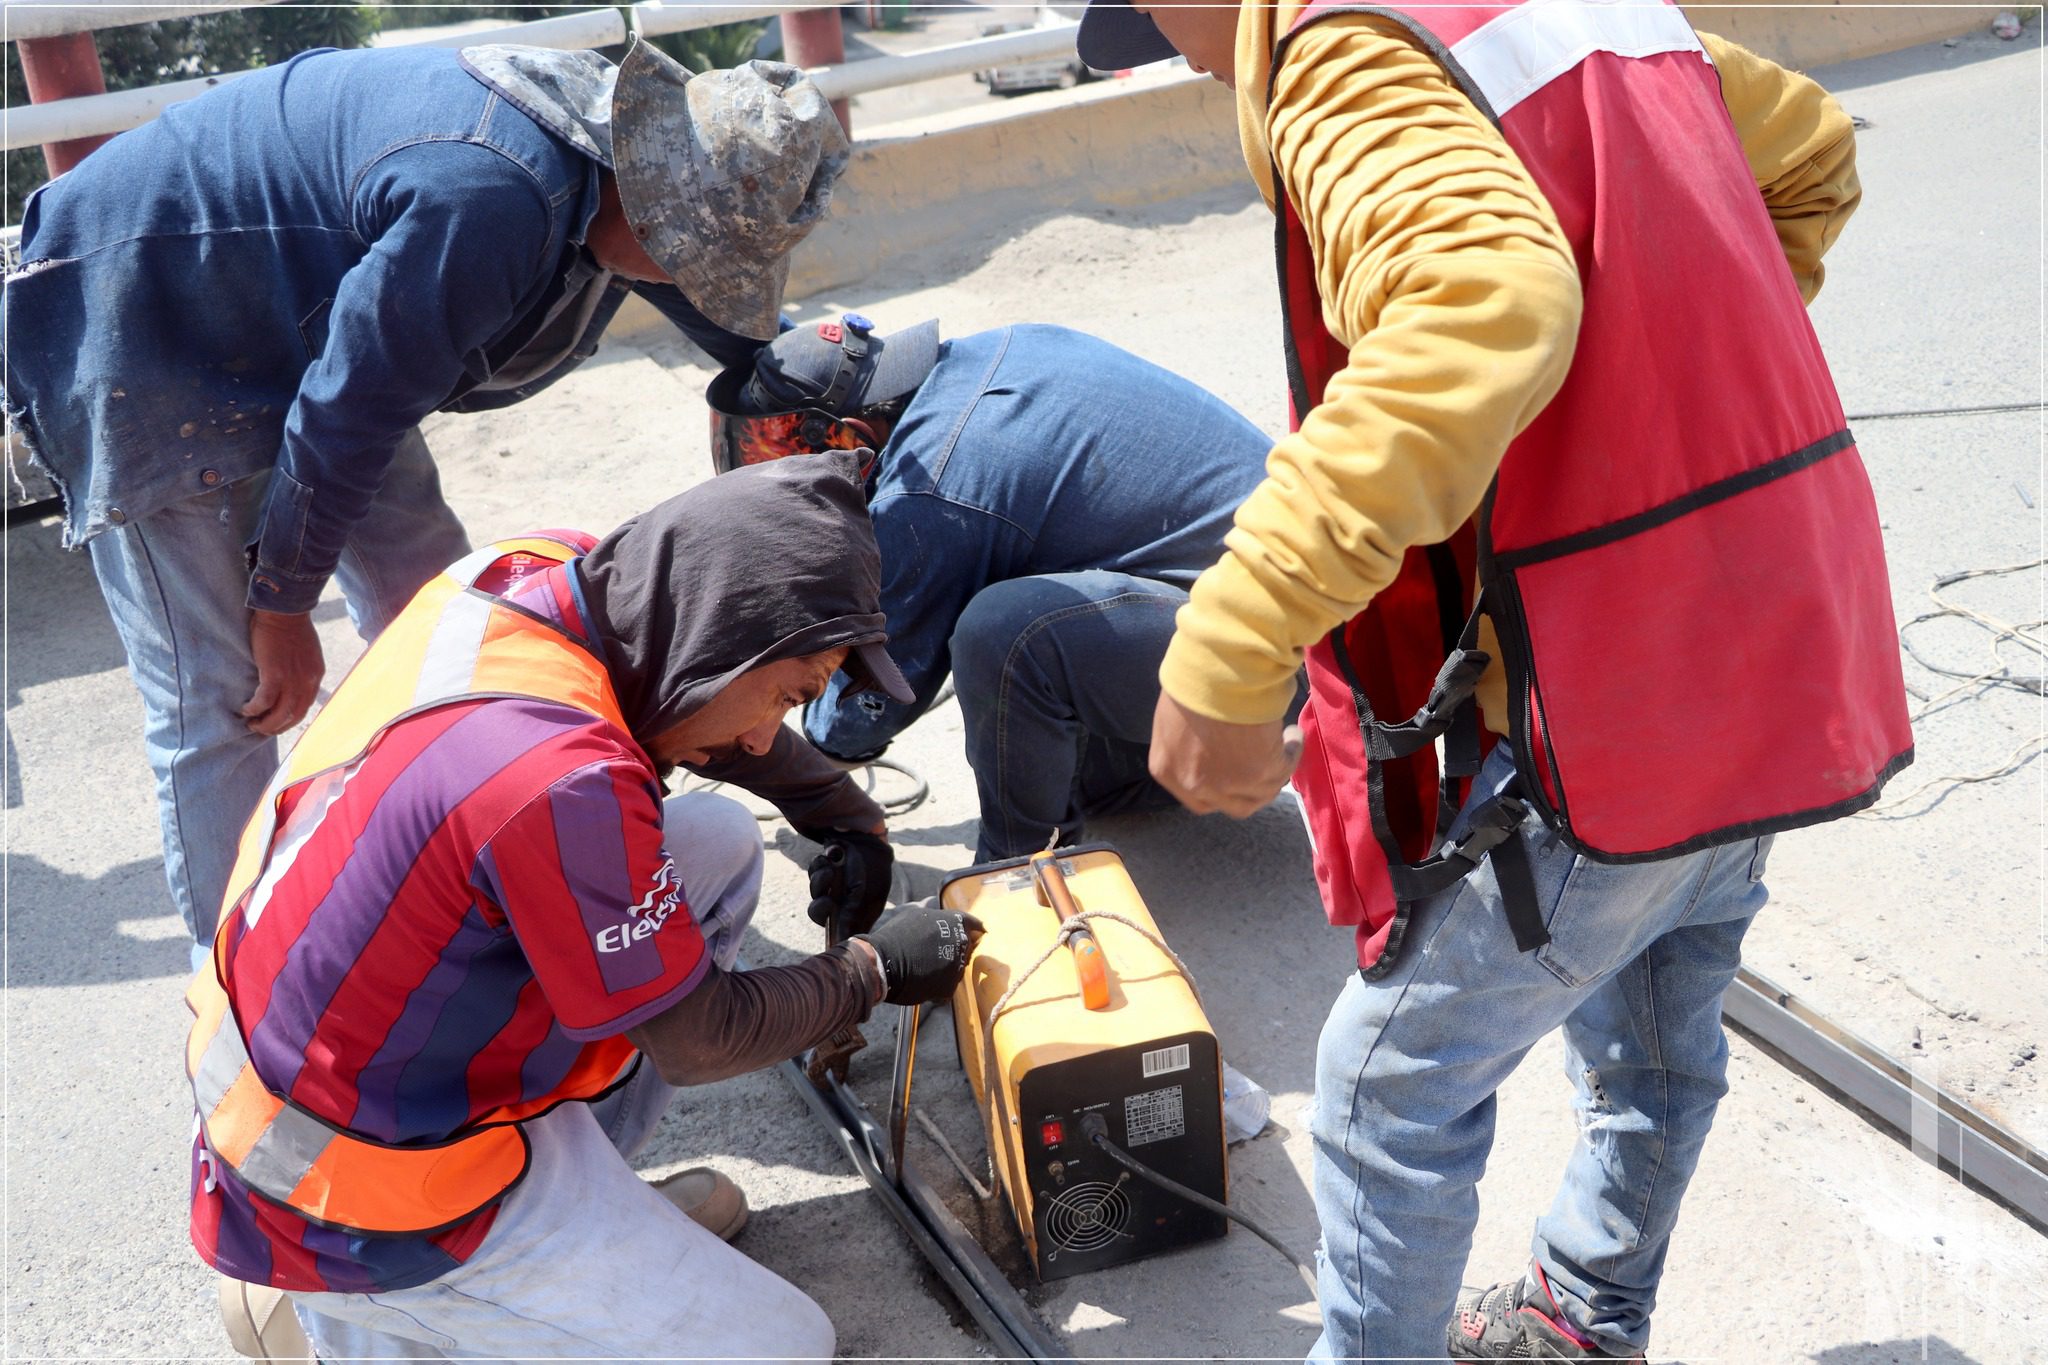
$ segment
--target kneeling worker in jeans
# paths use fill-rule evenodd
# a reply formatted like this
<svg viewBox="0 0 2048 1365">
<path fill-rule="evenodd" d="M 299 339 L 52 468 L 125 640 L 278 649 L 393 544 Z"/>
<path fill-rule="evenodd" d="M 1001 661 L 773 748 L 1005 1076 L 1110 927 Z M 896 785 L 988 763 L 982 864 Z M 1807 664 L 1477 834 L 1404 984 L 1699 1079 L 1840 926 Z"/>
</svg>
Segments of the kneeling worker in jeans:
<svg viewBox="0 0 2048 1365">
<path fill-rule="evenodd" d="M 964 967 L 973 920 L 921 906 L 854 916 L 855 937 L 794 966 L 733 970 L 763 874 L 759 826 L 738 804 L 705 793 L 661 801 L 661 777 L 677 764 L 769 794 L 805 829 L 878 831 L 881 813 L 781 721 L 843 669 L 858 685 L 910 696 L 883 647 L 877 557 L 848 456 L 751 471 L 685 492 L 601 539 L 549 532 L 481 549 L 427 585 L 356 666 L 286 761 L 245 834 L 210 965 L 194 980 L 188 1064 L 201 1121 L 194 1148 L 192 1238 L 204 1258 L 230 1279 L 288 1291 L 321 1360 L 707 1356 L 776 1359 L 830 1356 L 833 1328 L 805 1293 L 734 1251 L 677 1205 L 720 1202 L 727 1232 L 741 1207 L 721 1177 L 671 1201 L 637 1178 L 625 1159 L 652 1131 L 677 1086 L 710 1083 L 792 1057 L 887 1002 L 943 999 Z"/>
<path fill-rule="evenodd" d="M 1023 324 L 941 341 L 935 321 L 882 337 L 854 315 L 785 333 L 711 386 L 715 457 L 722 468 L 847 444 L 878 451 L 866 479 L 895 657 L 915 695 L 908 704 L 837 680 L 804 713 L 806 735 L 825 752 L 849 762 L 873 758 L 936 701 L 950 673 L 955 682 L 980 803 L 978 858 L 1018 856 L 1079 837 L 1086 818 L 1174 803 L 1146 772 L 1158 666 L 1191 583 L 1219 554 L 1234 509 L 1261 479 L 1269 442 L 1254 426 L 1195 384 L 1097 338 L 1062 327 Z"/>
</svg>

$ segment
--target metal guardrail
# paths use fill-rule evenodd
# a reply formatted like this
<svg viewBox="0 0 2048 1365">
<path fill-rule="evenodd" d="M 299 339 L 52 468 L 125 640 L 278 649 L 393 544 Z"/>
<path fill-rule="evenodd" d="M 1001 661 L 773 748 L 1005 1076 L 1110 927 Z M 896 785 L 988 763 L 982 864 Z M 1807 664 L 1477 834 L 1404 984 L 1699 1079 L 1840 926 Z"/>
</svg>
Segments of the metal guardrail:
<svg viewBox="0 0 2048 1365">
<path fill-rule="evenodd" d="M 43 0 L 6 0 L 0 7 L 0 25 L 4 25 L 4 41 L 47 38 L 169 19 L 190 18 L 278 3 L 278 0 L 221 0 L 215 3 L 144 5 L 109 3 L 104 0 L 68 0 L 60 5 Z"/>
<path fill-rule="evenodd" d="M 563 49 L 605 47 L 622 43 L 632 34 L 662 35 L 802 10 L 836 8 L 810 0 L 805 3 L 730 5 L 668 5 L 644 2 L 626 10 L 598 9 L 477 32 L 443 35 L 421 41 L 431 45 L 460 47 L 488 43 L 512 43 Z M 811 74 L 827 97 L 836 100 L 879 89 L 968 72 L 1001 63 L 1051 58 L 1073 54 L 1075 25 L 1065 24 L 984 38 L 914 53 L 886 56 L 813 69 Z M 10 108 L 0 129 L 0 148 L 7 150 L 117 133 L 142 125 L 172 106 L 250 72 L 242 71 Z M 63 32 L 77 32 L 82 21 L 98 27 L 246 7 L 242 5 L 194 5 L 154 11 L 135 6 L 34 7 L 9 3 L 4 14 L 7 38 L 40 36 L 22 29 L 31 16 L 65 15 Z M 79 16 L 79 7 L 102 12 Z"/>
</svg>

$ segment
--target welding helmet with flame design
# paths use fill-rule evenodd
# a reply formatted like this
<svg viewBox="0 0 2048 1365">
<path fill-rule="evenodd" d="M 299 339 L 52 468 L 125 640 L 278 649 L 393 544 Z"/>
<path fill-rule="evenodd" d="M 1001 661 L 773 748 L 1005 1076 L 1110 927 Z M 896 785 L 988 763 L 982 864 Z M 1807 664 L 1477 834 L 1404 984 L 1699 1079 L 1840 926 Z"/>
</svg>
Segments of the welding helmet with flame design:
<svg viewBox="0 0 2048 1365">
<path fill-rule="evenodd" d="M 935 366 L 940 345 L 936 321 L 884 337 L 873 336 L 873 324 L 858 314 L 846 314 L 839 321 L 792 329 L 762 348 L 751 367 L 729 370 L 716 377 L 707 389 L 712 459 L 717 474 L 783 457 L 833 450 L 863 450 L 861 477 L 866 481 L 889 432 L 858 415 L 907 401 Z"/>
</svg>

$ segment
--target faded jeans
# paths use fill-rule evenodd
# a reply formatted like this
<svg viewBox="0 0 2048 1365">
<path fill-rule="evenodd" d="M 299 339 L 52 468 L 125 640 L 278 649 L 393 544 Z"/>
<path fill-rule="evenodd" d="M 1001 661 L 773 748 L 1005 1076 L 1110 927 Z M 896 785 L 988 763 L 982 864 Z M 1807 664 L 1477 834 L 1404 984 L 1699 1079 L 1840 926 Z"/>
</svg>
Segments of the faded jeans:
<svg viewBox="0 0 2048 1365">
<path fill-rule="evenodd" d="M 166 873 L 174 905 L 198 947 L 210 944 L 242 829 L 277 767 L 278 741 L 251 732 L 237 710 L 255 693 L 257 674 L 249 643 L 247 545 L 254 539 L 270 476 L 266 471 L 107 529 L 88 542 L 92 563 L 143 700 L 145 748 L 156 782 Z M 357 632 L 372 640 L 426 581 L 468 552 L 468 538 L 441 495 L 438 474 L 417 428 L 401 442 L 375 501 L 351 534 L 335 575 Z"/>
<path fill-rule="evenodd" d="M 1739 966 L 1742 937 L 1767 896 L 1761 881 L 1769 837 L 1644 864 L 1606 866 L 1577 855 L 1531 814 L 1517 835 L 1528 850 L 1551 943 L 1528 955 L 1516 950 L 1489 862 L 1458 886 L 1413 906 L 1407 946 L 1391 974 L 1372 982 L 1352 975 L 1320 1036 L 1314 1118 L 1314 1192 L 1323 1234 L 1318 1283 L 1324 1330 L 1309 1358 L 1441 1358 L 1478 1213 L 1477 1190 L 1494 1136 L 1497 1088 L 1539 1038 L 1561 1025 L 1581 1133 L 1552 1206 L 1535 1227 L 1533 1250 L 1571 1326 L 1616 1353 L 1644 1351 L 1667 1248 L 1687 1186 L 1727 1082 L 1721 998 Z M 1488 758 L 1467 811 L 1513 776 L 1505 744 Z M 1480 1283 L 1513 1276 L 1519 1267 L 1483 1267 Z"/>
<path fill-rule="evenodd" d="M 1105 570 L 1011 579 L 982 589 L 959 617 L 950 642 L 953 676 L 964 723 L 966 752 L 980 798 L 979 862 L 1043 850 L 1057 829 L 1062 844 L 1078 839 L 1085 819 L 1127 809 L 1164 809 L 1173 799 L 1150 777 L 1147 766 L 1153 714 L 1160 691 L 1158 670 L 1187 592 L 1163 582 Z"/>
<path fill-rule="evenodd" d="M 428 1284 L 384 1293 L 295 1294 L 292 1299 L 322 1362 L 334 1365 L 383 1360 L 826 1359 L 836 1340 L 827 1316 L 805 1293 L 700 1227 L 642 1180 L 625 1159 L 651 1136 L 675 1094 L 644 1061 L 629 1084 L 597 1104 L 565 1104 L 526 1124 L 533 1164 L 524 1180 L 506 1197 L 489 1232 L 467 1262 Z M 730 968 L 758 898 L 764 861 L 760 827 L 739 803 L 711 793 L 687 793 L 664 803 L 665 840 L 714 959 Z"/>
</svg>

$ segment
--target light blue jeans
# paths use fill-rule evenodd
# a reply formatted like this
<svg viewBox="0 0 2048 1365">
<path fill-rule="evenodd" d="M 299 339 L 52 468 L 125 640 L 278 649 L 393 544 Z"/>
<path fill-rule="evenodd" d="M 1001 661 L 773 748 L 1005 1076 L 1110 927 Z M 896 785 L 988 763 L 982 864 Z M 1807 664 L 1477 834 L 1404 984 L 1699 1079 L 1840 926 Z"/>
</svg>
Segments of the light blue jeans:
<svg viewBox="0 0 2048 1365">
<path fill-rule="evenodd" d="M 1314 1120 L 1314 1190 L 1323 1236 L 1318 1275 L 1324 1330 L 1309 1359 L 1440 1358 L 1479 1211 L 1476 1191 L 1494 1136 L 1497 1088 L 1539 1038 L 1561 1025 L 1581 1131 L 1551 1209 L 1536 1224 L 1533 1249 L 1571 1326 L 1615 1352 L 1644 1351 L 1669 1236 L 1727 1081 L 1721 998 L 1739 966 L 1741 938 L 1767 897 L 1761 881 L 1770 838 L 1753 839 L 1651 863 L 1606 866 L 1577 855 L 1531 814 L 1517 835 L 1528 850 L 1551 942 L 1532 954 L 1516 951 L 1489 862 L 1459 886 L 1414 906 L 1406 949 L 1391 974 L 1371 983 L 1353 974 L 1320 1036 Z M 1513 776 L 1504 744 L 1488 758 L 1467 811 Z M 1514 1277 L 1522 1266 L 1483 1267 L 1478 1283 Z"/>
<path fill-rule="evenodd" d="M 254 539 L 270 474 L 265 472 L 181 501 L 98 534 L 88 544 L 92 563 L 144 703 L 144 742 L 156 783 L 166 871 L 173 903 L 198 945 L 209 945 L 242 829 L 277 766 L 277 742 L 251 732 L 238 712 L 256 690 L 256 670 L 249 643 L 247 545 Z M 432 576 L 469 551 L 462 525 L 446 504 L 427 444 L 416 429 L 401 443 L 375 501 L 352 533 L 335 574 L 357 632 L 373 639 Z"/>
</svg>

